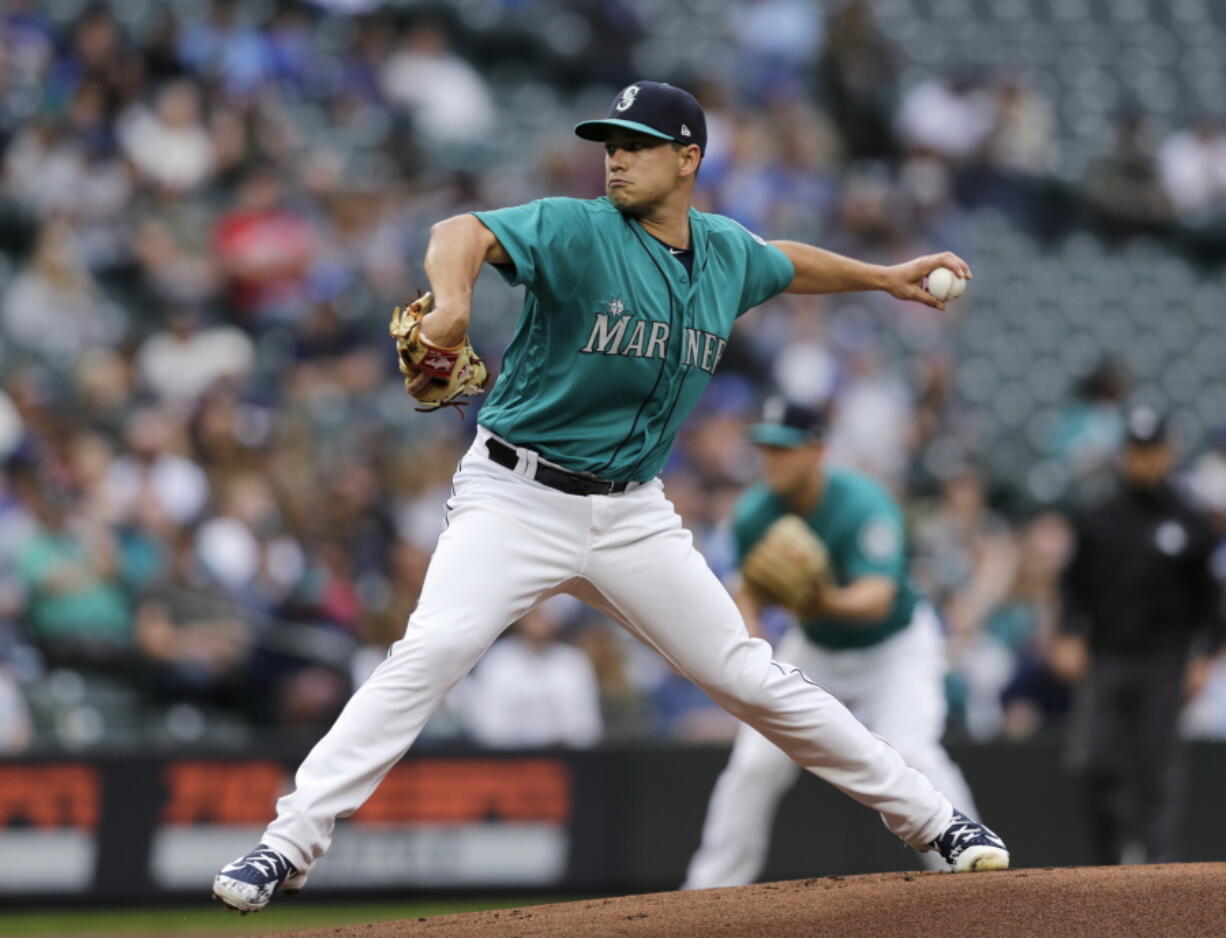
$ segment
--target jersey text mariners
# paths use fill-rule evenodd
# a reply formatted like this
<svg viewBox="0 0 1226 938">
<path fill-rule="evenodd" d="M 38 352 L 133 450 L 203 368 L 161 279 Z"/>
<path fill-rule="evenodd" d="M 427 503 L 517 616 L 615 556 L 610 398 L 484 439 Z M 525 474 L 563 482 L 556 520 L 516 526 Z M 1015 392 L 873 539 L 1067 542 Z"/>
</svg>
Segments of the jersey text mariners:
<svg viewBox="0 0 1226 938">
<path fill-rule="evenodd" d="M 475 213 L 511 256 L 514 268 L 499 268 L 509 282 L 527 287 L 522 316 L 504 359 L 501 375 L 480 413 L 479 423 L 510 442 L 533 449 L 562 466 L 614 480 L 645 481 L 659 473 L 679 426 L 698 400 L 722 356 L 733 324 L 738 315 L 785 290 L 795 273 L 788 257 L 728 218 L 690 210 L 692 277 L 664 244 L 648 234 L 636 220 L 618 211 L 607 198 L 588 200 L 550 198 L 515 207 Z"/>
</svg>

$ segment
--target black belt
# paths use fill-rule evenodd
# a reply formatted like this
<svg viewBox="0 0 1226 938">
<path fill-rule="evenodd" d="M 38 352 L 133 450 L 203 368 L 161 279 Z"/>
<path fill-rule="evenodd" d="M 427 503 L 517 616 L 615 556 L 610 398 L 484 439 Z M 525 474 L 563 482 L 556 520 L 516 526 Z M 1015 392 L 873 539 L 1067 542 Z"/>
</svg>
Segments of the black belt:
<svg viewBox="0 0 1226 938">
<path fill-rule="evenodd" d="M 624 481 L 618 482 L 603 479 L 587 474 L 575 473 L 538 462 L 532 478 L 545 485 L 568 494 L 581 495 L 610 495 L 624 492 L 629 483 Z M 514 470 L 518 463 L 518 455 L 515 448 L 491 437 L 486 440 L 486 445 L 489 456 L 492 461 L 508 469 Z"/>
</svg>

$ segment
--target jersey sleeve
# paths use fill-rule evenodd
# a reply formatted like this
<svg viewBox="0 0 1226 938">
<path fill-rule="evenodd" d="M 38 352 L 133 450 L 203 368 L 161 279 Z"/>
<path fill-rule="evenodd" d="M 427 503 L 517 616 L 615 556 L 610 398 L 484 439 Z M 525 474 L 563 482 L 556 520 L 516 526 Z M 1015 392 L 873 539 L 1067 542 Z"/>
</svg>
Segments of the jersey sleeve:
<svg viewBox="0 0 1226 938">
<path fill-rule="evenodd" d="M 901 514 L 894 506 L 882 500 L 881 504 L 873 505 L 855 525 L 841 558 L 843 571 L 848 583 L 867 576 L 885 576 L 899 581 L 906 575 L 905 537 Z"/>
<path fill-rule="evenodd" d="M 495 236 L 512 260 L 512 267 L 498 266 L 499 273 L 512 285 L 522 285 L 533 291 L 563 298 L 571 293 L 586 263 L 592 238 L 592 222 L 582 199 L 548 198 L 517 206 L 473 213 Z"/>
<path fill-rule="evenodd" d="M 746 267 L 738 316 L 781 293 L 788 287 L 795 275 L 793 263 L 782 251 L 746 229 L 742 228 L 746 249 Z"/>
</svg>

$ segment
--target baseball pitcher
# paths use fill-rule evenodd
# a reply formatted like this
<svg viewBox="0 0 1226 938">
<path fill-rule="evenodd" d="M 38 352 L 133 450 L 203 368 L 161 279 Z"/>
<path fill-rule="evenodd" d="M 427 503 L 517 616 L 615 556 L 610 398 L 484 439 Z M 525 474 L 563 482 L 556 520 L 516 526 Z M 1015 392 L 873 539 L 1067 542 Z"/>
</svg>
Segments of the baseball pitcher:
<svg viewBox="0 0 1226 938">
<path fill-rule="evenodd" d="M 733 531 L 742 572 L 736 598 L 751 633 L 756 634 L 764 605 L 787 608 L 799 623 L 780 638 L 776 654 L 841 700 L 871 730 L 895 747 L 908 764 L 922 772 L 946 795 L 974 815 L 970 793 L 960 772 L 940 744 L 946 713 L 943 684 L 945 669 L 944 643 L 934 609 L 917 594 L 906 574 L 902 511 L 882 486 L 860 474 L 823 466 L 826 413 L 777 398 L 768 399 L 750 435 L 761 455 L 763 482 L 750 487 L 736 503 Z M 785 753 L 749 725 L 741 725 L 730 758 L 712 794 L 699 850 L 691 860 L 684 889 L 740 885 L 755 881 L 765 863 L 773 820 L 779 801 L 795 781 L 800 770 Z M 920 856 L 933 869 L 945 862 L 930 852 Z"/>
<path fill-rule="evenodd" d="M 432 307 L 418 300 L 407 313 L 397 313 L 393 331 L 409 392 L 428 409 L 456 403 L 484 387 L 484 365 L 466 340 L 474 280 L 486 262 L 526 291 L 523 310 L 496 384 L 478 417 L 478 434 L 456 471 L 447 520 L 407 630 L 301 765 L 259 846 L 218 873 L 213 894 L 241 912 L 263 909 L 276 889 L 298 890 L 331 841 L 335 820 L 355 812 L 404 754 L 440 702 L 504 629 L 549 595 L 568 592 L 609 615 L 804 767 L 881 815 L 891 831 L 917 849 L 936 849 L 956 869 L 1004 868 L 1009 857 L 998 837 L 956 812 L 944 794 L 798 669 L 774 660 L 769 644 L 749 635 L 737 606 L 693 546 L 658 477 L 675 435 L 718 365 L 736 317 L 777 294 L 885 290 L 897 297 L 942 306 L 920 284 L 939 265 L 969 278 L 967 263 L 947 252 L 884 268 L 796 242 L 766 242 L 729 219 L 692 208 L 694 182 L 707 144 L 704 112 L 691 94 L 670 85 L 640 81 L 618 93 L 606 118 L 578 124 L 578 136 L 604 144 L 607 197 L 591 200 L 557 198 L 446 219 L 433 227 L 425 259 Z"/>
</svg>

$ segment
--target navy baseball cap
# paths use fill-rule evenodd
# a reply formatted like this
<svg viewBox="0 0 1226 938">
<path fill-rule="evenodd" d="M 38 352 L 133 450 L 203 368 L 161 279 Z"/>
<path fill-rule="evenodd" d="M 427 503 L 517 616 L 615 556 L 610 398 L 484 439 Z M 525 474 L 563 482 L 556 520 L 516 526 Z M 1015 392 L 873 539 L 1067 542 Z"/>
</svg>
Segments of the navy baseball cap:
<svg viewBox="0 0 1226 938">
<path fill-rule="evenodd" d="M 685 145 L 697 145 L 705 155 L 707 140 L 705 115 L 701 106 L 691 94 L 680 88 L 665 83 L 640 81 L 628 86 L 618 93 L 611 105 L 605 119 L 584 121 L 575 126 L 575 133 L 582 138 L 603 143 L 614 129 L 621 128 L 640 132 L 651 136 Z"/>
<path fill-rule="evenodd" d="M 748 435 L 750 440 L 757 445 L 794 448 L 820 442 L 824 439 L 827 429 L 827 415 L 825 411 L 813 408 L 789 401 L 780 396 L 773 396 L 764 402 L 760 419 L 749 428 Z"/>
</svg>

